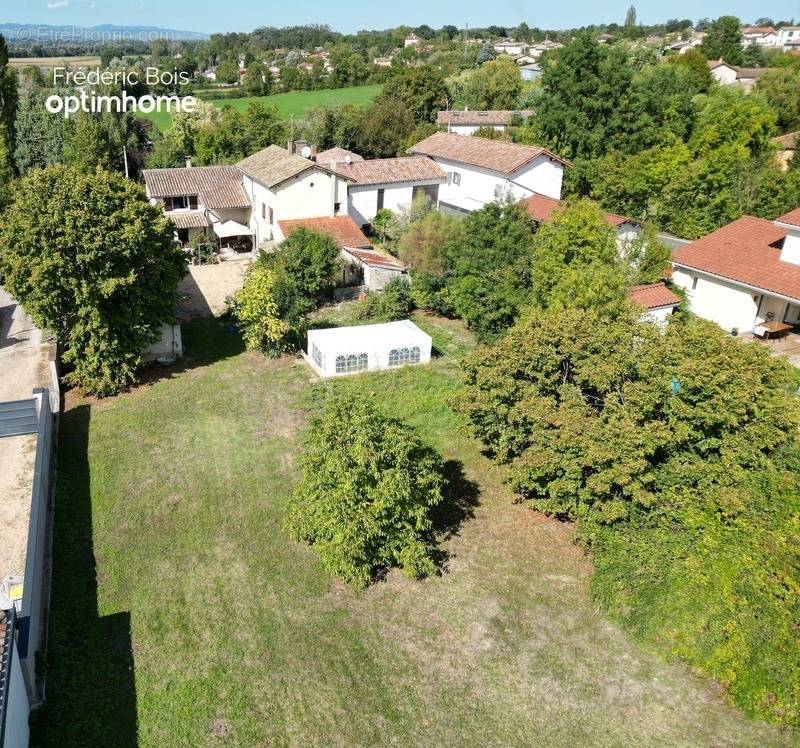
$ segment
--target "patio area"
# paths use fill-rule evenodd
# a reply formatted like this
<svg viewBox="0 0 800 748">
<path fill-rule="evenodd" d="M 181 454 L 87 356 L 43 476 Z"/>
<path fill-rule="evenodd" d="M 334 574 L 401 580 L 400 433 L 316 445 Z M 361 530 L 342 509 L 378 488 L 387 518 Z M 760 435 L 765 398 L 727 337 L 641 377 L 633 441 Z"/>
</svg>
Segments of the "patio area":
<svg viewBox="0 0 800 748">
<path fill-rule="evenodd" d="M 765 340 L 755 335 L 751 332 L 740 334 L 742 338 L 748 340 L 757 340 L 770 349 L 774 355 L 782 355 L 788 358 L 789 362 L 794 366 L 800 368 L 800 331 L 796 327 L 792 332 L 775 337 L 771 337 Z"/>
</svg>

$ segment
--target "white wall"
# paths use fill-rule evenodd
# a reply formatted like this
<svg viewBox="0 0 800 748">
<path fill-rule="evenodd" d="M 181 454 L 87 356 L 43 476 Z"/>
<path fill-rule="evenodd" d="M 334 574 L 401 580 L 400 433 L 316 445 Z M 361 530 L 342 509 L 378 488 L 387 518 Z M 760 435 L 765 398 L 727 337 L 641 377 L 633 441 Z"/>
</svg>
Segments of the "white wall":
<svg viewBox="0 0 800 748">
<path fill-rule="evenodd" d="M 476 210 L 497 199 L 494 188 L 499 185 L 505 194 L 509 194 L 518 199 L 528 197 L 534 192 L 560 200 L 563 165 L 558 162 L 553 162 L 545 155 L 536 158 L 531 164 L 508 177 L 479 167 L 464 165 L 438 158 L 434 159 L 446 172 L 460 174 L 460 184 L 450 183 L 441 185 L 439 191 L 439 201 L 454 204 L 470 210 Z"/>
<path fill-rule="evenodd" d="M 311 169 L 278 185 L 272 190 L 245 175 L 243 179 L 243 187 L 252 205 L 250 228 L 254 231 L 257 247 L 271 239 L 279 241 L 284 238 L 277 225 L 277 221 L 317 217 L 332 217 L 337 196 L 337 177 L 317 169 Z M 269 224 L 269 212 L 263 217 L 262 204 L 273 208 L 273 223 Z"/>
<path fill-rule="evenodd" d="M 11 664 L 4 740 L 2 748 L 27 748 L 29 743 L 29 734 L 28 719 L 30 710 L 27 692 L 16 648 L 16 644 L 12 642 Z"/>
<path fill-rule="evenodd" d="M 181 331 L 180 325 L 170 325 L 162 324 L 159 329 L 160 339 L 142 351 L 142 361 L 153 361 L 162 356 L 173 356 L 177 358 L 181 357 L 183 354 Z"/>
<path fill-rule="evenodd" d="M 760 295 L 736 284 L 707 276 L 687 269 L 680 269 L 676 267 L 671 280 L 685 290 L 691 311 L 698 316 L 715 322 L 728 332 L 735 328 L 740 332 L 752 330 L 755 323 Z M 693 280 L 696 276 L 697 280 L 696 287 L 692 290 Z"/>
<path fill-rule="evenodd" d="M 390 350 L 394 348 L 420 346 L 420 364 L 429 363 L 431 355 L 431 338 L 426 335 L 427 339 L 417 338 L 411 340 L 399 339 L 395 341 L 385 340 L 380 343 L 366 344 L 360 346 L 358 342 L 354 343 L 352 351 L 347 352 L 359 354 L 366 352 L 368 356 L 368 367 L 365 371 L 373 371 L 399 367 L 389 367 L 388 363 Z M 319 368 L 313 360 L 311 353 L 311 346 L 315 341 L 312 329 L 309 333 L 307 350 L 303 355 L 317 373 L 324 377 L 339 376 L 346 376 L 360 372 L 341 373 L 337 375 L 335 368 L 337 352 L 327 350 L 321 345 L 319 350 L 322 354 L 322 369 Z"/>
<path fill-rule="evenodd" d="M 658 325 L 659 327 L 663 327 L 674 311 L 674 307 L 669 306 L 660 308 L 648 310 L 642 317 L 643 320 L 651 322 Z"/>
<path fill-rule="evenodd" d="M 481 127 L 490 127 L 496 131 L 501 132 L 505 132 L 507 128 L 505 125 L 476 125 L 454 124 L 450 124 L 446 131 L 451 133 L 465 135 L 472 135 Z"/>
<path fill-rule="evenodd" d="M 711 71 L 713 77 L 722 85 L 729 85 L 736 82 L 736 71 L 724 65 L 716 68 Z"/>
<path fill-rule="evenodd" d="M 360 227 L 369 222 L 374 218 L 377 212 L 378 194 L 379 189 L 384 189 L 383 207 L 396 213 L 403 208 L 408 208 L 412 204 L 414 187 L 419 186 L 437 185 L 439 182 L 423 181 L 418 182 L 386 185 L 350 186 L 348 190 L 347 212 Z"/>
</svg>

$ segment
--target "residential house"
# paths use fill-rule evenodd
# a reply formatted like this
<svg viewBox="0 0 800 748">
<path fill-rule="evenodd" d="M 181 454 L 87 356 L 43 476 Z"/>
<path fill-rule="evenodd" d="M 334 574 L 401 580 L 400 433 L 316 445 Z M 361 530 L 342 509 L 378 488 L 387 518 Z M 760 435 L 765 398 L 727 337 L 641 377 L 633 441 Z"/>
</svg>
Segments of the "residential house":
<svg viewBox="0 0 800 748">
<path fill-rule="evenodd" d="M 508 110 L 488 110 L 480 111 L 474 110 L 449 110 L 437 112 L 437 124 L 449 132 L 464 135 L 472 135 L 480 128 L 491 128 L 499 132 L 507 133 L 513 120 L 517 119 L 521 122 L 534 114 L 531 110 L 512 111 Z"/>
<path fill-rule="evenodd" d="M 467 137 L 450 133 L 438 132 L 413 146 L 408 151 L 414 155 L 426 156 L 436 162 L 446 173 L 446 182 L 439 187 L 439 208 L 444 211 L 459 214 L 468 213 L 481 208 L 489 202 L 510 197 L 521 199 L 535 194 L 560 199 L 563 170 L 572 165 L 545 148 L 523 145 L 473 136 Z"/>
<path fill-rule="evenodd" d="M 632 286 L 629 290 L 629 297 L 632 303 L 645 309 L 643 318 L 660 325 L 664 324 L 681 302 L 680 298 L 662 282 Z"/>
<path fill-rule="evenodd" d="M 494 43 L 493 47 L 496 52 L 511 55 L 520 55 L 528 51 L 530 45 L 523 41 L 516 41 L 512 39 L 507 39 Z"/>
<path fill-rule="evenodd" d="M 230 240 L 234 237 L 243 237 L 250 243 L 253 232 L 248 228 L 251 204 L 242 187 L 241 172 L 234 166 L 216 166 L 194 167 L 189 165 L 182 168 L 144 170 L 143 174 L 147 196 L 151 204 L 160 205 L 175 227 L 176 238 L 183 246 L 196 237 L 216 237 Z"/>
<path fill-rule="evenodd" d="M 411 33 L 404 39 L 404 47 L 409 47 L 418 45 L 421 42 L 420 37 L 413 33 Z"/>
<path fill-rule="evenodd" d="M 278 225 L 278 220 L 319 217 L 332 217 L 345 210 L 347 203 L 347 179 L 310 159 L 312 153 L 310 147 L 304 156 L 275 145 L 270 146 L 238 162 L 236 166 L 242 174 L 242 187 L 251 207 L 249 227 L 253 233 L 255 243 L 257 247 L 269 241 L 281 241 L 283 236 Z"/>
<path fill-rule="evenodd" d="M 783 26 L 776 30 L 777 38 L 777 46 L 782 47 L 784 51 L 788 51 L 796 47 L 800 42 L 800 26 L 795 26 Z"/>
<path fill-rule="evenodd" d="M 333 167 L 337 173 L 348 179 L 347 196 L 347 212 L 360 227 L 371 222 L 379 210 L 385 208 L 396 212 L 411 205 L 414 199 L 420 195 L 426 195 L 435 206 L 438 201 L 439 186 L 448 180 L 444 170 L 434 161 L 424 156 L 414 156 L 406 158 L 392 158 L 354 161 L 350 163 L 339 162 Z"/>
<path fill-rule="evenodd" d="M 372 290 L 380 290 L 393 278 L 406 273 L 406 266 L 394 257 L 377 251 L 350 216 L 341 215 L 331 218 L 315 218 L 279 221 L 279 228 L 282 236 L 288 237 L 292 232 L 301 227 L 330 236 L 339 247 L 346 262 L 343 266 L 341 282 L 341 286 L 360 286 Z"/>
<path fill-rule="evenodd" d="M 541 66 L 537 63 L 532 63 L 530 64 L 522 65 L 520 68 L 520 75 L 523 81 L 535 81 L 540 79 L 542 74 Z"/>
<path fill-rule="evenodd" d="M 776 154 L 778 160 L 781 167 L 784 171 L 788 169 L 790 163 L 795 155 L 797 142 L 800 131 L 796 131 L 779 136 L 774 139 L 778 147 Z"/>
<path fill-rule="evenodd" d="M 740 84 L 747 91 L 751 90 L 758 78 L 769 70 L 769 68 L 744 68 L 731 65 L 721 60 L 709 60 L 707 63 L 712 75 L 719 84 L 724 85 Z"/>
<path fill-rule="evenodd" d="M 533 221 L 537 223 L 545 223 L 550 221 L 555 210 L 563 206 L 562 201 L 539 194 L 534 194 L 523 201 L 528 212 Z M 641 222 L 619 215 L 611 213 L 604 213 L 605 220 L 616 230 L 618 247 L 622 248 L 627 243 L 640 234 L 642 227 Z"/>
<path fill-rule="evenodd" d="M 389 57 L 375 57 L 373 60 L 373 64 L 377 67 L 391 67 L 392 63 L 392 59 Z"/>
<path fill-rule="evenodd" d="M 759 46 L 768 47 L 778 46 L 779 38 L 774 28 L 770 26 L 764 27 L 746 27 L 741 29 L 742 37 L 742 46 L 746 47 L 752 44 Z"/>
<path fill-rule="evenodd" d="M 673 269 L 672 282 L 685 289 L 691 310 L 699 316 L 715 322 L 728 331 L 742 333 L 772 325 L 787 329 L 800 323 L 800 207 L 772 221 L 746 215 L 701 238 L 675 250 L 672 256 Z"/>
<path fill-rule="evenodd" d="M 537 60 L 546 52 L 563 47 L 563 45 L 557 42 L 554 42 L 546 38 L 543 42 L 532 45 L 528 50 L 528 54 Z"/>
</svg>

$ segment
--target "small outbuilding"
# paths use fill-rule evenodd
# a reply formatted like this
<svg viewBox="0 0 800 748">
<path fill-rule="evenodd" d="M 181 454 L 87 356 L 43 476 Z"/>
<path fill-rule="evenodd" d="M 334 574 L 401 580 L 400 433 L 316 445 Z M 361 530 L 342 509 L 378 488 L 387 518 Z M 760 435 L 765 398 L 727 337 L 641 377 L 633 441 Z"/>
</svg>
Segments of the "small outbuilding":
<svg viewBox="0 0 800 748">
<path fill-rule="evenodd" d="M 409 320 L 402 320 L 378 324 L 309 330 L 308 335 L 308 347 L 304 357 L 320 377 L 327 377 L 393 368 L 409 364 L 429 363 L 431 354 L 432 338 Z"/>
</svg>

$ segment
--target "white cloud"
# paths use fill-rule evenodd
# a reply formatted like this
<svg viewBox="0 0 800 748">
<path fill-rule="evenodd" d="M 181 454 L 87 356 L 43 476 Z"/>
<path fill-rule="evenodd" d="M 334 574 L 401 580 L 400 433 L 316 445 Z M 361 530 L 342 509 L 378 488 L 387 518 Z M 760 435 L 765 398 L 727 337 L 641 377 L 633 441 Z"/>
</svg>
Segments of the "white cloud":
<svg viewBox="0 0 800 748">
<path fill-rule="evenodd" d="M 69 0 L 59 0 L 55 2 L 51 2 L 47 3 L 47 9 L 57 9 L 67 7 L 69 4 Z"/>
</svg>

